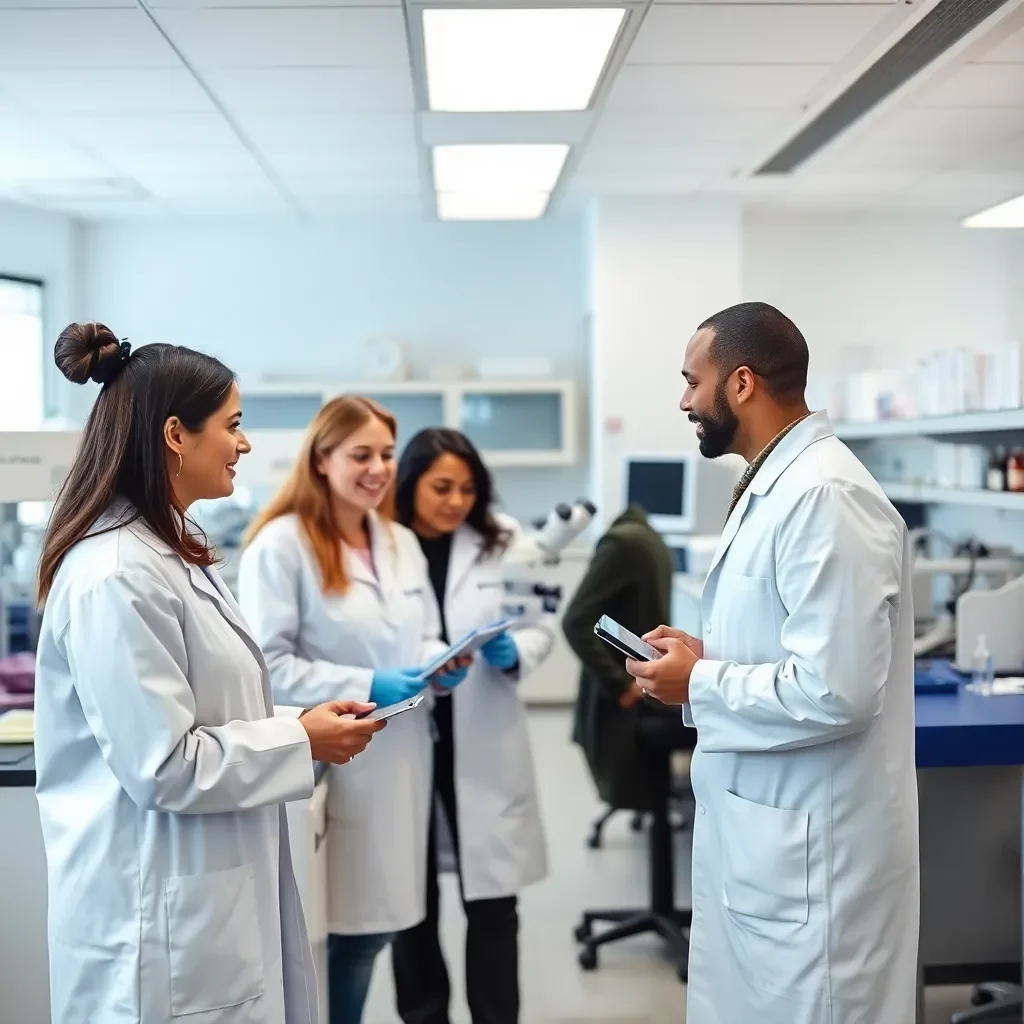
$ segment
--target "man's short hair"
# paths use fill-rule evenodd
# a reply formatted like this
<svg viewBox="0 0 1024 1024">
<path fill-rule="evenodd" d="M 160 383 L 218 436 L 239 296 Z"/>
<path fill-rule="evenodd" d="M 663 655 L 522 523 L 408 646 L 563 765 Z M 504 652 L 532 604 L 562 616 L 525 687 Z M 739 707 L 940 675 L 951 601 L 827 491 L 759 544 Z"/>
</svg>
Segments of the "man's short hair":
<svg viewBox="0 0 1024 1024">
<path fill-rule="evenodd" d="M 776 398 L 792 398 L 802 394 L 806 388 L 808 368 L 808 348 L 802 333 L 791 320 L 773 306 L 760 302 L 747 302 L 732 306 L 713 315 L 703 322 L 698 329 L 710 329 L 714 335 L 709 347 L 709 358 L 718 369 L 720 380 L 743 365 L 765 381 L 768 392 Z"/>
</svg>

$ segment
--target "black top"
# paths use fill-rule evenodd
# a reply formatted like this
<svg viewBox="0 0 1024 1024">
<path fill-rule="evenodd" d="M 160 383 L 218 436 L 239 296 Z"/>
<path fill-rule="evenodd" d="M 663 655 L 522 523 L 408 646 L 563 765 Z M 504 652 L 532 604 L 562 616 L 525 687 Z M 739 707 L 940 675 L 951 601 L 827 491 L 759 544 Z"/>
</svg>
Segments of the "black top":
<svg viewBox="0 0 1024 1024">
<path fill-rule="evenodd" d="M 34 787 L 36 780 L 34 750 L 31 744 L 25 745 L 0 745 L 0 787 Z"/>
<path fill-rule="evenodd" d="M 440 618 L 440 637 L 445 644 L 450 643 L 445 618 L 445 594 L 452 544 L 452 534 L 444 534 L 435 538 L 427 538 L 417 535 L 428 564 L 429 577 L 437 600 Z"/>
</svg>

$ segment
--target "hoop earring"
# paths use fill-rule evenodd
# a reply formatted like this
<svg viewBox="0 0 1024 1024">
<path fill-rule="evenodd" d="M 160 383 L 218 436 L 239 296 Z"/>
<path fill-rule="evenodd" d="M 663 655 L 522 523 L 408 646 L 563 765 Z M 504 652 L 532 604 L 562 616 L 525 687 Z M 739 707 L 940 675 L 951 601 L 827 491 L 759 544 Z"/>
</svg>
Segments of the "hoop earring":
<svg viewBox="0 0 1024 1024">
<path fill-rule="evenodd" d="M 183 465 L 183 460 L 180 452 L 176 454 L 178 454 L 179 464 L 176 476 L 180 477 Z"/>
</svg>

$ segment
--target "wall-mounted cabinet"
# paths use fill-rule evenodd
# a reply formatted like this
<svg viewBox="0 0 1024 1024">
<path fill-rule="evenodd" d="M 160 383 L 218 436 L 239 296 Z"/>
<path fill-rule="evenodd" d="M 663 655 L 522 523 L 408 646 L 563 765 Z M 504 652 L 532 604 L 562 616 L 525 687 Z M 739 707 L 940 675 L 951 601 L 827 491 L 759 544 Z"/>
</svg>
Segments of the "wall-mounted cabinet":
<svg viewBox="0 0 1024 1024">
<path fill-rule="evenodd" d="M 362 394 L 377 400 L 397 417 L 399 449 L 419 430 L 431 426 L 447 426 L 462 430 L 472 439 L 491 468 L 572 466 L 577 458 L 577 422 L 575 385 L 570 381 L 473 380 L 452 382 L 364 382 L 357 384 L 291 385 L 241 385 L 243 425 L 253 444 L 253 453 L 239 462 L 239 482 L 248 486 L 275 485 L 284 478 L 299 448 L 303 432 L 323 403 L 340 394 Z"/>
</svg>

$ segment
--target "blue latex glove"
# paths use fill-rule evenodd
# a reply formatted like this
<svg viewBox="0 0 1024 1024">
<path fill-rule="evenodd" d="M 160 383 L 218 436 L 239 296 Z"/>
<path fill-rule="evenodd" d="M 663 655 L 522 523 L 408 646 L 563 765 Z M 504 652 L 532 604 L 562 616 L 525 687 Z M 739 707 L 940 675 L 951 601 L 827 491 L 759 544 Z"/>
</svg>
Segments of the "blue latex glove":
<svg viewBox="0 0 1024 1024">
<path fill-rule="evenodd" d="M 511 671 L 519 665 L 519 653 L 514 640 L 506 631 L 486 642 L 481 649 L 481 653 L 486 661 L 493 667 L 501 671 Z"/>
<path fill-rule="evenodd" d="M 419 669 L 392 669 L 375 671 L 373 677 L 368 699 L 379 707 L 386 707 L 411 698 L 424 689 L 425 683 L 418 678 Z"/>
<path fill-rule="evenodd" d="M 454 688 L 464 681 L 468 673 L 468 666 L 455 668 L 447 672 L 440 672 L 431 678 L 431 683 L 443 690 L 449 690 Z"/>
</svg>

